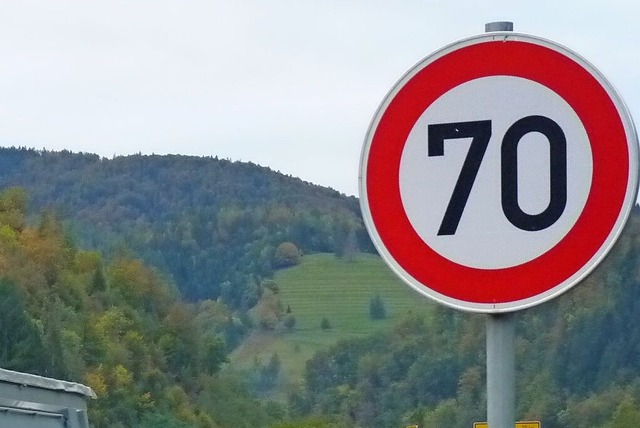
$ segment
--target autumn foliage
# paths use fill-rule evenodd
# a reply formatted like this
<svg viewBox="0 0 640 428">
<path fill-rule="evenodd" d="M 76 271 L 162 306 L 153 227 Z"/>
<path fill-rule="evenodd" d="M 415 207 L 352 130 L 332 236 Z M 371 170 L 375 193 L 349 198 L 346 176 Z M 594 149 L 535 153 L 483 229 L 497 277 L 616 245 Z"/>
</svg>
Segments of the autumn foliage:
<svg viewBox="0 0 640 428">
<path fill-rule="evenodd" d="M 187 303 L 181 300 L 175 289 L 154 270 L 139 260 L 120 256 L 108 261 L 95 251 L 81 251 L 65 233 L 62 223 L 52 211 L 43 212 L 33 226 L 27 225 L 25 212 L 27 196 L 21 189 L 9 188 L 0 193 L 0 350 L 0 367 L 84 383 L 94 390 L 98 398 L 89 404 L 91 424 L 96 427 L 187 427 L 221 427 L 230 422 L 241 423 L 243 419 L 262 416 L 262 407 L 239 388 L 234 380 L 220 375 L 236 323 L 224 303 L 209 301 Z M 216 403 L 195 400 L 195 394 L 214 396 L 220 390 L 239 389 L 237 394 Z M 255 410 L 251 416 L 233 411 L 234 406 L 250 406 Z"/>
</svg>

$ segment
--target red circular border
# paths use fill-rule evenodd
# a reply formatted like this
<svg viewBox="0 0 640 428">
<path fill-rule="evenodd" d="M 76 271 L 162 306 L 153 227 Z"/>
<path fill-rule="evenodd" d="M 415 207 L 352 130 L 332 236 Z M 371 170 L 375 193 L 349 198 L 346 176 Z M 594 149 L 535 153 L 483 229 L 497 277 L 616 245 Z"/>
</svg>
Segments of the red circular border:
<svg viewBox="0 0 640 428">
<path fill-rule="evenodd" d="M 622 210 L 629 185 L 629 150 L 624 126 L 617 108 L 607 92 L 593 75 L 573 59 L 548 47 L 525 41 L 485 41 L 459 48 L 427 64 L 406 81 L 378 115 L 379 121 L 370 133 L 369 150 L 364 162 L 366 167 L 366 197 L 369 211 L 379 238 L 389 253 L 405 272 L 425 287 L 449 298 L 474 304 L 499 304 L 524 300 L 540 295 L 565 282 L 591 261 L 611 234 Z M 401 155 L 409 133 L 420 116 L 431 104 L 446 92 L 467 81 L 496 75 L 515 76 L 535 81 L 554 91 L 572 107 L 584 125 L 591 145 L 593 161 L 593 174 L 591 190 L 582 213 L 573 227 L 555 247 L 535 259 L 517 266 L 501 269 L 482 269 L 467 267 L 442 257 L 420 238 L 409 222 L 402 203 L 399 185 L 399 170 Z"/>
</svg>

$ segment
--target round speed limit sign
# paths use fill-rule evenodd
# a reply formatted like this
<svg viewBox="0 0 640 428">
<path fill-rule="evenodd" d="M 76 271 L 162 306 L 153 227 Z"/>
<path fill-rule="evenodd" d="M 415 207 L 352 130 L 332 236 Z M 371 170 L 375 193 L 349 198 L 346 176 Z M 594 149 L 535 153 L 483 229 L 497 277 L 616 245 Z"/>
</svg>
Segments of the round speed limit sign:
<svg viewBox="0 0 640 428">
<path fill-rule="evenodd" d="M 620 233 L 636 200 L 638 173 L 638 142 L 632 120 L 619 95 L 594 67 L 572 51 L 541 38 L 509 32 L 485 34 L 454 43 L 425 58 L 399 80 L 381 104 L 371 124 L 363 148 L 360 171 L 360 198 L 365 224 L 380 254 L 400 277 L 421 293 L 455 308 L 479 312 L 502 312 L 522 309 L 550 299 L 579 282 L 602 260 Z"/>
</svg>

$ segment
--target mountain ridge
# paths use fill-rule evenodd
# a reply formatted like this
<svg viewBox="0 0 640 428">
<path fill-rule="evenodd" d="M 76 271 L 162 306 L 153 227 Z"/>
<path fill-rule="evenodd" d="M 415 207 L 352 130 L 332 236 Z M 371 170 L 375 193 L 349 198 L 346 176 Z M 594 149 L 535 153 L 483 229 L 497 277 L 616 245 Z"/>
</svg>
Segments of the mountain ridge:
<svg viewBox="0 0 640 428">
<path fill-rule="evenodd" d="M 167 275 L 188 299 L 224 297 L 233 306 L 251 307 L 255 299 L 250 289 L 272 275 L 274 250 L 283 242 L 292 242 L 303 252 L 332 252 L 340 255 L 349 244 L 367 252 L 375 252 L 363 226 L 357 198 L 251 163 L 208 157 L 177 155 L 138 155 L 118 156 L 110 159 L 87 153 L 57 152 L 14 147 L 0 149 L 0 187 L 24 187 L 30 197 L 30 205 L 35 211 L 51 208 L 67 221 L 76 242 L 83 247 L 99 249 L 107 255 L 129 250 Z"/>
</svg>

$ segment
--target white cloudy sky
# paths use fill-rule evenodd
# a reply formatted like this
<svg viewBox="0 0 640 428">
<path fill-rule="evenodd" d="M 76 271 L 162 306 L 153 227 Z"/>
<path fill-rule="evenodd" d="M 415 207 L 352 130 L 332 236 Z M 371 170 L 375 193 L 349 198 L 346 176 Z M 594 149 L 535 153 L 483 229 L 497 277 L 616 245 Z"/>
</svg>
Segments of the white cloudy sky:
<svg viewBox="0 0 640 428">
<path fill-rule="evenodd" d="M 620 91 L 637 122 L 640 109 L 640 3 L 627 0 L 448 1 L 386 0 L 165 0 L 143 1 L 29 0 L 0 5 L 0 145 L 89 152 L 107 156 L 136 153 L 209 155 L 256 163 L 349 194 L 357 194 L 357 175 L 361 147 L 369 121 L 386 92 L 405 71 L 424 56 L 455 40 L 483 32 L 485 22 L 513 20 L 516 31 L 539 35 L 568 46 L 595 64 Z"/>
</svg>

